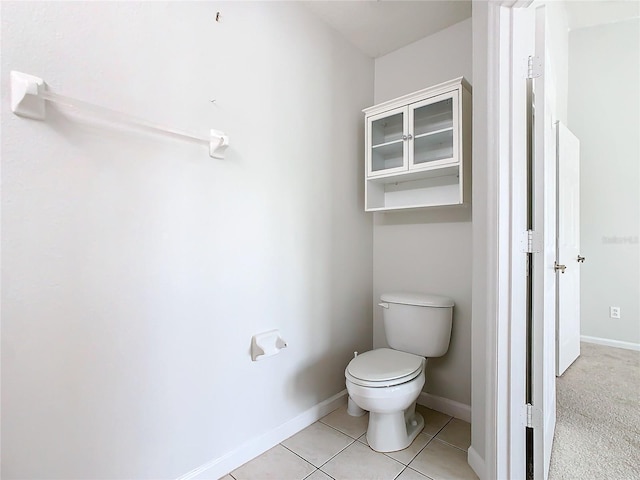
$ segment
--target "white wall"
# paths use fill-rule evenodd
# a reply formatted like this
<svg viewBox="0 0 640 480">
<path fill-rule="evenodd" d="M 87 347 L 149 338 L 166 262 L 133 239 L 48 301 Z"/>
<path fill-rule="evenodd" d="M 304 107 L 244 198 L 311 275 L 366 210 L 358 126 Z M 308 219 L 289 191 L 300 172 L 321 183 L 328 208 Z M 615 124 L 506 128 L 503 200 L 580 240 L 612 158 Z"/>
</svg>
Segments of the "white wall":
<svg viewBox="0 0 640 480">
<path fill-rule="evenodd" d="M 454 298 L 455 304 L 452 337 L 448 353 L 443 357 L 429 360 L 425 390 L 430 394 L 467 405 L 471 402 L 471 208 L 452 208 L 415 212 L 374 213 L 374 305 L 382 293 L 392 291 L 420 291 L 445 295 Z M 471 71 L 471 18 L 377 59 L 375 63 L 375 103 L 381 102 L 461 76 L 472 82 Z M 376 307 L 374 311 L 374 347 L 386 346 L 380 309 Z"/>
<path fill-rule="evenodd" d="M 640 70 L 640 19 L 572 30 L 569 35 L 569 89 L 568 126 L 580 140 L 581 156 L 581 254 L 587 258 L 581 269 L 581 301 L 582 335 L 640 346 L 640 247 L 638 238 L 640 233 Z M 614 320 L 609 318 L 609 306 L 621 306 L 621 318 Z"/>
<path fill-rule="evenodd" d="M 373 103 L 373 63 L 300 7 L 292 3 L 126 2 L 2 2 L 2 478 L 175 478 L 286 422 L 344 388 L 343 369 L 354 351 L 371 349 L 372 219 L 363 212 L 363 108 Z M 214 127 L 230 134 L 231 146 L 224 161 L 208 158 L 205 146 L 94 124 L 52 107 L 45 122 L 18 118 L 9 112 L 9 70 L 22 71 L 43 77 L 55 91 L 162 123 L 202 133 Z M 281 355 L 253 364 L 248 353 L 252 334 L 278 327 L 290 345 Z"/>
</svg>

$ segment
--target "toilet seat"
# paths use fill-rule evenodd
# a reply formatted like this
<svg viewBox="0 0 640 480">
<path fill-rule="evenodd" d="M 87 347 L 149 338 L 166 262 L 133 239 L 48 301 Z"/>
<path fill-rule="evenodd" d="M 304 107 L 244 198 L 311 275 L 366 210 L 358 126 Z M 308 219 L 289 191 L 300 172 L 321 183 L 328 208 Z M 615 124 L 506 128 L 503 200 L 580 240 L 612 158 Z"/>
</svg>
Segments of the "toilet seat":
<svg viewBox="0 0 640 480">
<path fill-rule="evenodd" d="M 387 348 L 380 348 L 361 354 L 351 360 L 345 371 L 346 378 L 355 384 L 367 387 L 386 387 L 398 385 L 413 380 L 422 373 L 425 359 L 420 356 Z"/>
</svg>

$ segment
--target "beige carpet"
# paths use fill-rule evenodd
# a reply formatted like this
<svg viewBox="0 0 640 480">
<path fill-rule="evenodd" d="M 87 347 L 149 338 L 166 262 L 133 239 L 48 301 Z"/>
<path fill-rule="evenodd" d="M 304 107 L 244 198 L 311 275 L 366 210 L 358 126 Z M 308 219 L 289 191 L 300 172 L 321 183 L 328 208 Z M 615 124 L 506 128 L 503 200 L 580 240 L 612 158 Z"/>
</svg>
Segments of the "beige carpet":
<svg viewBox="0 0 640 480">
<path fill-rule="evenodd" d="M 557 421 L 551 460 L 549 480 L 600 479 L 623 480 L 640 479 L 640 352 L 585 343 L 581 343 L 581 357 L 557 380 Z"/>
</svg>

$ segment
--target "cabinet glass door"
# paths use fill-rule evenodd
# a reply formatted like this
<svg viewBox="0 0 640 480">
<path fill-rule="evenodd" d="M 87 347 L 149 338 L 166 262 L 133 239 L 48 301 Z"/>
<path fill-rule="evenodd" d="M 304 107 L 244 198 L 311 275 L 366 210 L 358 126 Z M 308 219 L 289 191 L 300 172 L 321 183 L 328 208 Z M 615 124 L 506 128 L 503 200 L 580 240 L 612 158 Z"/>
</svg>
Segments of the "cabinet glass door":
<svg viewBox="0 0 640 480">
<path fill-rule="evenodd" d="M 440 164 L 457 162 L 457 144 L 454 140 L 457 136 L 458 117 L 457 112 L 457 97 L 452 94 L 444 94 L 415 104 L 411 107 L 412 145 L 411 167 L 417 167 L 421 166 L 428 167 Z"/>
<path fill-rule="evenodd" d="M 406 108 L 401 108 L 370 117 L 368 122 L 370 145 L 369 144 L 368 175 L 377 175 L 407 170 L 407 133 L 408 121 Z"/>
</svg>

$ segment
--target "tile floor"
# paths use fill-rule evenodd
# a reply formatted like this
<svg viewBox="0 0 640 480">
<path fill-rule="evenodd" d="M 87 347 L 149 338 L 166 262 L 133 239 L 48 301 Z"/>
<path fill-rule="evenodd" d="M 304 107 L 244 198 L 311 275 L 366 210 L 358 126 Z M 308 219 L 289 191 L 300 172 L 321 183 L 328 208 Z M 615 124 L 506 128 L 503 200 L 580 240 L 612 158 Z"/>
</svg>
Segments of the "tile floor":
<svg viewBox="0 0 640 480">
<path fill-rule="evenodd" d="M 419 480 L 428 480 L 478 479 L 467 463 L 467 449 L 470 444 L 470 427 L 468 423 L 422 406 L 416 407 L 425 419 L 425 428 L 407 449 L 385 454 L 373 451 L 367 444 L 366 433 L 368 414 L 362 417 L 352 417 L 347 414 L 346 407 L 341 407 L 285 441 L 225 476 L 221 480 Z"/>
</svg>

